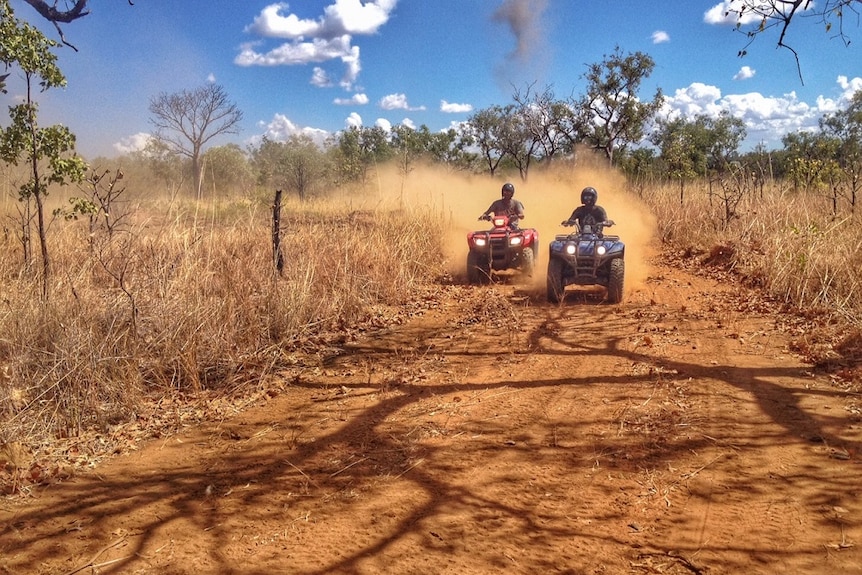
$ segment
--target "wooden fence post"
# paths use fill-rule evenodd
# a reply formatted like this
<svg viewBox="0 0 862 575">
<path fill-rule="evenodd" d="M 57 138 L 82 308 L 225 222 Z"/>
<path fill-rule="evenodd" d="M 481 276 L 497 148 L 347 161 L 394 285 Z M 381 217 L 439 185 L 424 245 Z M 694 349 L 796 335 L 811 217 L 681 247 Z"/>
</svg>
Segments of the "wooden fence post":
<svg viewBox="0 0 862 575">
<path fill-rule="evenodd" d="M 283 271 L 284 263 L 283 254 L 281 248 L 281 233 L 280 224 L 281 212 L 282 190 L 278 189 L 275 193 L 275 196 L 272 208 L 272 233 L 273 255 L 273 263 L 280 276 Z"/>
</svg>

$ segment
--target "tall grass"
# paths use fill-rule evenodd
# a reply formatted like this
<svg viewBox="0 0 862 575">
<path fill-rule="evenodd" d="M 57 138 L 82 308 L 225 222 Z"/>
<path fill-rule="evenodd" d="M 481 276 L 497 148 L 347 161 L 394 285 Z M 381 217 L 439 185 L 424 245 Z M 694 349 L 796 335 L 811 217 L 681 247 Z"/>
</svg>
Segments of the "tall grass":
<svg viewBox="0 0 862 575">
<path fill-rule="evenodd" d="M 730 221 L 725 217 L 724 206 L 703 185 L 687 188 L 682 202 L 677 187 L 656 186 L 642 192 L 643 198 L 657 216 L 660 237 L 666 246 L 699 257 L 704 264 L 716 261 L 739 274 L 774 297 L 796 308 L 816 308 L 842 315 L 857 327 L 862 326 L 862 215 L 853 211 L 849 205 L 843 205 L 839 213 L 833 214 L 829 198 L 810 190 L 792 191 L 773 186 L 744 197 Z M 721 252 L 721 258 L 712 257 Z"/>
<path fill-rule="evenodd" d="M 140 205 L 123 230 L 109 238 L 99 233 L 88 235 L 83 222 L 53 222 L 50 249 L 55 267 L 48 302 L 39 301 L 38 279 L 22 271 L 20 252 L 10 234 L 0 251 L 0 399 L 0 443 L 40 434 L 74 435 L 84 428 L 103 428 L 130 417 L 143 394 L 173 390 L 196 391 L 234 385 L 277 369 L 289 352 L 321 345 L 379 313 L 381 308 L 402 306 L 442 271 L 443 256 L 433 239 L 435 220 L 425 211 L 345 213 L 341 202 L 285 205 L 282 221 L 285 264 L 281 275 L 273 269 L 270 213 L 267 206 L 244 200 L 203 205 L 154 202 Z"/>
<path fill-rule="evenodd" d="M 340 343 L 359 325 L 387 316 L 424 292 L 435 279 L 446 274 L 443 206 L 433 208 L 400 200 L 391 208 L 377 196 L 368 210 L 360 198 L 285 204 L 282 217 L 284 265 L 281 275 L 273 269 L 269 200 L 226 199 L 203 202 L 149 199 L 132 206 L 122 228 L 109 237 L 102 231 L 91 233 L 85 222 L 54 221 L 49 236 L 54 271 L 47 303 L 39 299 L 39 278 L 24 268 L 13 224 L 17 212 L 4 203 L 6 232 L 0 239 L 0 443 L 47 435 L 72 436 L 86 429 L 105 429 L 134 415 L 144 397 L 166 393 L 231 390 L 275 372 L 294 354 Z M 665 248 L 690 255 L 705 266 L 719 263 L 792 306 L 820 308 L 840 313 L 858 328 L 862 314 L 862 225 L 851 211 L 834 218 L 827 200 L 812 193 L 791 193 L 776 187 L 743 197 L 730 221 L 724 207 L 704 184 L 688 186 L 682 199 L 677 186 L 653 185 L 636 192 L 656 216 L 657 236 Z M 446 207 L 476 186 L 472 179 L 461 190 L 450 181 Z M 441 178 L 426 177 L 427 190 L 436 190 Z M 535 201 L 527 207 L 534 216 L 543 210 Z M 470 222 L 477 208 L 470 201 Z"/>
</svg>

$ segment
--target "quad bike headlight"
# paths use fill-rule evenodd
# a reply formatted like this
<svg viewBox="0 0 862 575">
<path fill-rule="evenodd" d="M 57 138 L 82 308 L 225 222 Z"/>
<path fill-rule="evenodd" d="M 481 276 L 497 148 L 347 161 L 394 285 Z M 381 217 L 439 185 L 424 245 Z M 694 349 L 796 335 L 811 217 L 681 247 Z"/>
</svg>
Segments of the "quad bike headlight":
<svg viewBox="0 0 862 575">
<path fill-rule="evenodd" d="M 522 237 L 513 237 L 511 238 L 510 239 L 510 245 L 516 246 L 521 244 L 523 239 Z"/>
<path fill-rule="evenodd" d="M 569 255 L 573 255 L 577 252 L 577 247 L 574 243 L 570 243 L 565 246 L 565 252 Z"/>
<path fill-rule="evenodd" d="M 598 246 L 596 250 L 596 253 L 599 255 L 603 255 L 605 254 L 607 250 L 606 250 L 605 246 Z"/>
<path fill-rule="evenodd" d="M 478 238 L 474 238 L 474 242 L 476 246 L 480 247 L 484 247 L 487 243 L 485 238 L 480 237 Z"/>
</svg>

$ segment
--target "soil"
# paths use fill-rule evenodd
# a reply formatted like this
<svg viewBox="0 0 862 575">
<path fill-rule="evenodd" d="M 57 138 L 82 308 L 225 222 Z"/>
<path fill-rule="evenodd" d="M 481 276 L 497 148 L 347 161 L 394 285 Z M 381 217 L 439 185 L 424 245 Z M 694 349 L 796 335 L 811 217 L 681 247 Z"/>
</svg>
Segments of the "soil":
<svg viewBox="0 0 862 575">
<path fill-rule="evenodd" d="M 312 361 L 301 359 L 251 405 L 138 445 L 70 478 L 35 488 L 0 502 L 0 574 L 53 574 L 96 573 L 183 574 L 570 573 L 585 574 L 862 573 L 862 402 L 856 388 L 807 364 L 788 344 L 805 335 L 806 322 L 782 314 L 739 285 L 654 262 L 645 281 L 630 289 L 621 305 L 607 305 L 583 293 L 570 294 L 560 305 L 546 303 L 541 291 L 506 282 L 489 286 L 447 285 L 402 324 L 361 334 Z"/>
</svg>

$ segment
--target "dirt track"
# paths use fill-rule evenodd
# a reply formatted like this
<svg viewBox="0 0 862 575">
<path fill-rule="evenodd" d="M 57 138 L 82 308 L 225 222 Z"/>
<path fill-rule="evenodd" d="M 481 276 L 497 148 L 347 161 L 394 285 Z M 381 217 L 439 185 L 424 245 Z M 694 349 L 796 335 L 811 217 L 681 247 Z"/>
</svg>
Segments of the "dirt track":
<svg viewBox="0 0 862 575">
<path fill-rule="evenodd" d="M 336 350 L 317 367 L 296 366 L 279 393 L 257 407 L 146 445 L 67 482 L 36 491 L 34 497 L 4 500 L 0 509 L 0 573 L 174 573 L 178 574 L 471 573 L 862 573 L 862 401 L 825 375 L 818 375 L 787 349 L 789 322 L 747 304 L 739 289 L 670 268 L 654 266 L 648 279 L 619 306 L 602 305 L 573 296 L 558 306 L 514 286 L 449 286 L 431 310 L 397 328 L 371 334 Z M 514 319 L 522 328 L 515 334 L 508 330 Z"/>
</svg>

